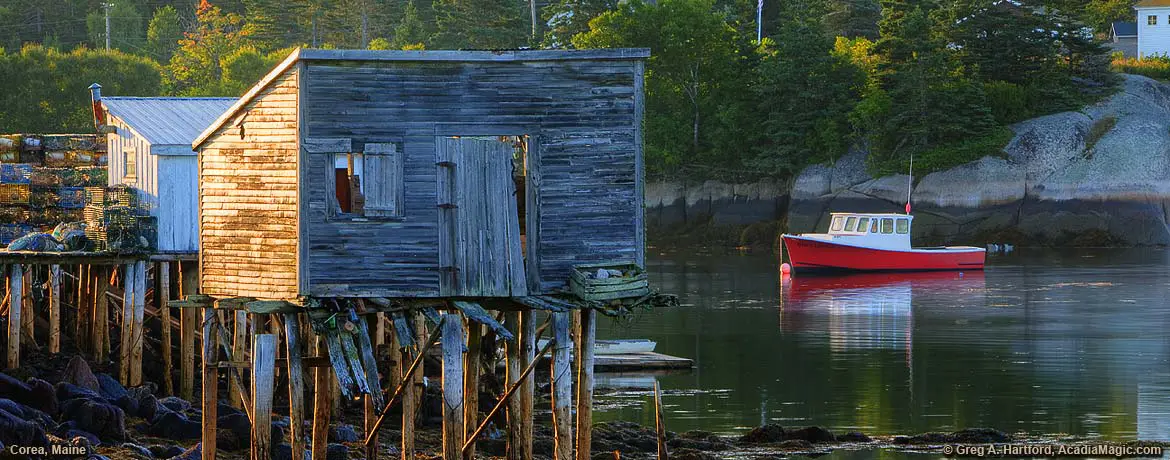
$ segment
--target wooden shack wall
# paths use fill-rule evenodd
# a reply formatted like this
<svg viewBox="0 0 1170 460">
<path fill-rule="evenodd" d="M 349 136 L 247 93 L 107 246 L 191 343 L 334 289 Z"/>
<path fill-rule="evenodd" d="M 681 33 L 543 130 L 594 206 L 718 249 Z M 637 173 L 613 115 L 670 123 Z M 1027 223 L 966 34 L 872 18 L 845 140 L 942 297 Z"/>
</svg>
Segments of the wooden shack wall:
<svg viewBox="0 0 1170 460">
<path fill-rule="evenodd" d="M 324 160 L 310 160 L 307 175 L 307 265 L 310 294 L 438 296 L 439 284 L 436 132 L 448 134 L 459 125 L 522 127 L 540 140 L 538 160 L 542 180 L 540 188 L 539 276 L 544 292 L 565 284 L 572 264 L 637 258 L 641 247 L 639 182 L 636 143 L 638 119 L 635 103 L 636 60 L 568 60 L 529 62 L 308 62 L 303 80 L 302 137 L 352 139 L 354 151 L 369 142 L 401 142 L 405 156 L 405 205 L 403 218 L 394 222 L 328 222 L 325 215 Z"/>
<path fill-rule="evenodd" d="M 242 296 L 271 299 L 290 299 L 297 296 L 297 164 L 298 72 L 295 66 L 279 76 L 202 145 L 199 158 L 200 242 L 201 293 L 216 296 Z"/>
<path fill-rule="evenodd" d="M 158 232 L 157 251 L 164 253 L 193 253 L 198 249 L 197 218 L 197 163 L 195 155 L 159 155 L 154 152 L 154 147 L 121 119 L 111 116 L 111 125 L 117 127 L 117 132 L 107 134 L 108 152 L 108 185 L 129 185 L 137 190 L 140 198 L 150 205 L 150 214 L 158 219 Z M 133 151 L 135 162 L 135 173 L 133 177 L 126 177 L 125 160 L 128 151 Z"/>
</svg>

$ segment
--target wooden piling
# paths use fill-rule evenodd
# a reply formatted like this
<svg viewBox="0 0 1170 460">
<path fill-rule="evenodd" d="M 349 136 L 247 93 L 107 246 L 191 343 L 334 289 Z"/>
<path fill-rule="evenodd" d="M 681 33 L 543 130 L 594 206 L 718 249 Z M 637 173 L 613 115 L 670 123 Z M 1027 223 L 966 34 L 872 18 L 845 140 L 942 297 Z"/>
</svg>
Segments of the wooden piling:
<svg viewBox="0 0 1170 460">
<path fill-rule="evenodd" d="M 7 361 L 8 369 L 17 369 L 20 365 L 20 351 L 22 320 L 23 294 L 23 267 L 19 264 L 12 264 L 9 282 L 9 307 L 7 353 Z"/>
<path fill-rule="evenodd" d="M 666 443 L 666 431 L 661 407 L 661 403 L 659 383 L 655 379 L 654 390 L 654 400 L 655 422 L 657 445 L 657 456 L 658 460 L 668 460 L 669 456 Z"/>
<path fill-rule="evenodd" d="M 590 308 L 585 308 L 581 310 L 579 326 L 577 354 L 578 368 L 577 395 L 576 460 L 591 460 L 592 399 L 594 386 L 594 353 L 596 329 L 596 312 Z"/>
<path fill-rule="evenodd" d="M 143 259 L 135 263 L 134 296 L 132 349 L 130 385 L 137 386 L 142 384 L 142 364 L 144 340 L 144 325 L 146 282 L 146 263 Z"/>
<path fill-rule="evenodd" d="M 464 438 L 469 446 L 463 450 L 463 458 L 467 460 L 475 459 L 475 439 L 468 438 L 475 430 L 478 425 L 478 407 L 480 360 L 482 349 L 482 325 L 468 319 L 466 328 L 467 334 L 467 352 L 465 356 L 464 373 Z"/>
<path fill-rule="evenodd" d="M 403 419 L 402 423 L 401 456 L 402 460 L 414 460 L 414 449 L 415 431 L 417 410 L 423 391 L 423 373 L 424 361 L 417 359 L 421 352 L 428 344 L 423 342 L 428 338 L 425 320 L 422 314 L 414 312 L 408 314 L 414 324 L 416 345 L 414 353 L 403 352 L 404 360 L 408 358 L 419 362 L 417 371 L 404 377 L 411 380 L 404 385 L 402 412 Z"/>
<path fill-rule="evenodd" d="M 123 290 L 119 360 L 120 382 L 124 385 L 130 386 L 130 366 L 133 331 L 134 308 L 133 303 L 135 298 L 133 290 L 136 285 L 135 278 L 137 273 L 134 263 L 123 264 L 124 273 L 123 280 Z"/>
<path fill-rule="evenodd" d="M 198 310 L 190 308 L 182 308 L 180 313 L 180 394 L 182 398 L 190 400 L 193 396 L 195 377 L 195 356 L 198 315 Z M 178 270 L 179 293 L 182 299 L 197 293 L 197 272 L 190 270 L 184 272 L 182 262 L 177 262 Z"/>
<path fill-rule="evenodd" d="M 460 315 L 448 313 L 444 315 L 445 319 L 442 325 L 442 333 L 441 342 L 443 362 L 442 382 L 443 398 L 442 412 L 443 422 L 443 458 L 447 460 L 459 459 L 461 448 L 464 442 L 463 406 L 464 402 L 463 368 L 463 322 Z"/>
<path fill-rule="evenodd" d="M 97 363 L 103 363 L 108 359 L 110 351 L 109 328 L 108 318 L 109 314 L 109 300 L 107 293 L 110 287 L 110 277 L 113 271 L 101 265 L 98 270 L 94 302 L 95 307 L 94 314 L 93 335 L 92 333 L 94 358 Z M 199 313 L 192 309 L 192 315 Z M 191 394 L 184 399 L 191 400 Z"/>
<path fill-rule="evenodd" d="M 312 449 L 311 456 L 312 460 L 325 460 L 327 455 L 329 419 L 331 411 L 330 406 L 332 398 L 330 389 L 332 378 L 332 368 L 324 367 L 317 367 L 314 371 L 314 409 L 312 425 Z M 316 336 L 315 349 L 314 355 L 318 357 L 328 356 L 327 345 L 323 336 Z"/>
<path fill-rule="evenodd" d="M 170 300 L 170 262 L 162 261 L 157 266 L 156 271 L 158 278 L 158 286 L 155 292 L 158 300 L 161 327 L 162 355 L 164 367 L 164 390 L 166 395 L 175 395 L 172 373 L 173 366 L 172 353 L 172 343 L 171 308 L 167 305 Z"/>
<path fill-rule="evenodd" d="M 215 310 L 209 307 L 203 309 L 204 313 L 203 325 L 202 378 L 202 456 L 202 460 L 215 460 L 216 454 L 216 442 L 217 408 L 218 400 L 217 391 L 218 380 L 216 326 L 217 316 Z"/>
<path fill-rule="evenodd" d="M 34 278 L 36 273 L 36 266 L 32 265 L 25 266 L 25 272 L 23 278 L 23 315 L 21 316 L 23 333 L 22 338 L 26 347 L 38 348 L 35 338 L 35 327 L 36 313 L 34 303 L 34 297 L 32 289 L 32 278 Z"/>
<path fill-rule="evenodd" d="M 303 432 L 304 420 L 304 375 L 302 363 L 301 330 L 297 313 L 286 313 L 284 322 L 286 339 L 289 387 L 290 438 L 290 444 L 294 459 L 303 459 L 305 450 L 305 441 Z"/>
<path fill-rule="evenodd" d="M 276 337 L 271 334 L 257 334 L 254 338 L 252 350 L 252 358 L 251 400 L 252 404 L 251 437 L 251 460 L 267 460 L 271 459 L 272 445 L 271 439 L 272 423 L 272 409 L 275 372 Z"/>
<path fill-rule="evenodd" d="M 60 282 L 60 266 L 55 264 L 49 267 L 50 296 L 49 309 L 49 323 L 50 327 L 49 336 L 49 352 L 55 354 L 60 352 L 60 327 L 61 323 L 60 300 Z M 81 316 L 79 313 L 79 322 Z"/>
<path fill-rule="evenodd" d="M 246 343 L 248 339 L 248 333 L 247 328 L 248 324 L 247 317 L 248 315 L 246 310 L 234 310 L 233 332 L 231 354 L 233 360 L 244 360 L 246 355 Z M 229 398 L 230 404 L 234 407 L 243 407 L 243 401 L 242 394 L 243 388 L 235 386 L 229 386 Z"/>
<path fill-rule="evenodd" d="M 573 458 L 573 443 L 571 414 L 572 392 L 572 377 L 570 355 L 573 346 L 569 336 L 570 312 L 557 312 L 553 314 L 552 328 L 555 345 L 552 359 L 550 380 L 552 384 L 552 410 L 554 434 L 554 460 L 569 460 Z"/>
<path fill-rule="evenodd" d="M 514 333 L 515 338 L 505 341 L 506 373 L 506 382 L 509 387 L 515 386 L 520 379 L 522 366 L 521 349 L 520 312 L 506 312 L 506 327 Z M 506 439 L 507 443 L 506 456 L 507 460 L 524 460 L 521 456 L 519 445 L 521 438 L 521 416 L 522 412 L 520 398 L 511 396 L 508 400 L 507 413 L 507 430 Z"/>
<path fill-rule="evenodd" d="M 520 436 L 519 445 L 521 459 L 533 459 L 533 436 L 534 402 L 535 385 L 534 376 L 529 375 L 523 378 L 523 383 L 519 390 L 518 398 L 520 399 Z M 536 323 L 531 310 L 523 310 L 520 314 L 520 346 L 521 364 L 523 368 L 527 366 L 535 359 L 536 345 Z"/>
</svg>

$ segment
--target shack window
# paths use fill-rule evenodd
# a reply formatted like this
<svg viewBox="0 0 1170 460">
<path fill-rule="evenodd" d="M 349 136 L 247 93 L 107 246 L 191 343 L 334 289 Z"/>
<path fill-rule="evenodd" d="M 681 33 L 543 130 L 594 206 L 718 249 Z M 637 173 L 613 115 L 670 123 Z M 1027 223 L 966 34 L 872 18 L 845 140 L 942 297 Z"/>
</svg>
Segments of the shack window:
<svg viewBox="0 0 1170 460">
<path fill-rule="evenodd" d="M 832 219 L 831 231 L 841 231 L 843 226 L 843 217 L 837 216 Z"/>
<path fill-rule="evenodd" d="M 394 144 L 383 144 L 367 143 L 362 153 L 342 153 L 333 155 L 333 167 L 331 172 L 336 200 L 334 208 L 335 214 L 342 214 L 351 217 L 402 217 L 402 197 L 404 193 L 403 168 L 402 157 Z"/>
<path fill-rule="evenodd" d="M 123 177 L 125 182 L 132 183 L 135 181 L 136 175 L 136 150 L 132 148 L 125 148 L 123 151 Z"/>
<path fill-rule="evenodd" d="M 867 228 L 869 224 L 869 218 L 865 217 L 861 217 L 857 225 L 856 230 L 858 232 L 866 232 Z"/>
<path fill-rule="evenodd" d="M 907 234 L 909 231 L 909 219 L 901 218 L 896 220 L 896 233 L 901 234 Z"/>
<path fill-rule="evenodd" d="M 881 220 L 881 232 L 884 234 L 889 234 L 894 232 L 894 226 L 893 219 L 889 218 L 885 218 Z"/>
<path fill-rule="evenodd" d="M 854 232 L 855 228 L 857 217 L 851 216 L 846 219 L 845 228 L 845 232 Z"/>
</svg>

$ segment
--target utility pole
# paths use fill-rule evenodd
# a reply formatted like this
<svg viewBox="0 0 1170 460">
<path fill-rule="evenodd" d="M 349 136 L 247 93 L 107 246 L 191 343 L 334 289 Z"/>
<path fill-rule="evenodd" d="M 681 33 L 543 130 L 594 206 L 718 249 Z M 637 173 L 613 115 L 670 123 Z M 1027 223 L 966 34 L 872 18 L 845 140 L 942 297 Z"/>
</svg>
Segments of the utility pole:
<svg viewBox="0 0 1170 460">
<path fill-rule="evenodd" d="M 758 0 L 757 11 L 757 43 L 760 43 L 762 40 L 762 18 L 763 0 Z"/>
<path fill-rule="evenodd" d="M 111 48 L 111 31 L 110 10 L 113 4 L 112 2 L 107 2 L 102 4 L 105 14 L 105 48 L 108 52 Z"/>
<path fill-rule="evenodd" d="M 363 8 L 361 19 L 361 32 L 362 48 L 364 49 L 368 48 L 369 44 L 368 31 L 368 16 L 367 12 Z"/>
<path fill-rule="evenodd" d="M 537 19 L 536 0 L 529 0 L 530 7 L 531 23 L 531 33 L 534 43 L 537 38 Z"/>
</svg>

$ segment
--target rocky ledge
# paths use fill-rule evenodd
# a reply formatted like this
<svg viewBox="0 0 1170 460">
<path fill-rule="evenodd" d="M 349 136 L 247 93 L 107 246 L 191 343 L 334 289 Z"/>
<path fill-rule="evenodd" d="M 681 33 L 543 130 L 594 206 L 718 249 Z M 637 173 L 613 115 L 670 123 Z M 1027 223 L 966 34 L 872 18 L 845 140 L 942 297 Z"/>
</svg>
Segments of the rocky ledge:
<svg viewBox="0 0 1170 460">
<path fill-rule="evenodd" d="M 1011 127 L 1016 135 L 1000 157 L 987 157 L 952 169 L 917 177 L 911 197 L 915 213 L 914 234 L 917 240 L 940 242 L 978 242 L 986 240 L 1060 245 L 1081 244 L 1170 245 L 1170 86 L 1145 77 L 1126 75 L 1122 90 L 1106 100 L 1077 112 L 1060 113 L 1025 121 Z M 789 232 L 823 231 L 827 227 L 826 214 L 832 211 L 875 212 L 902 212 L 906 199 L 908 175 L 872 177 L 865 171 L 865 152 L 854 152 L 830 166 L 818 165 L 806 168 L 794 182 L 788 212 Z"/>
</svg>

